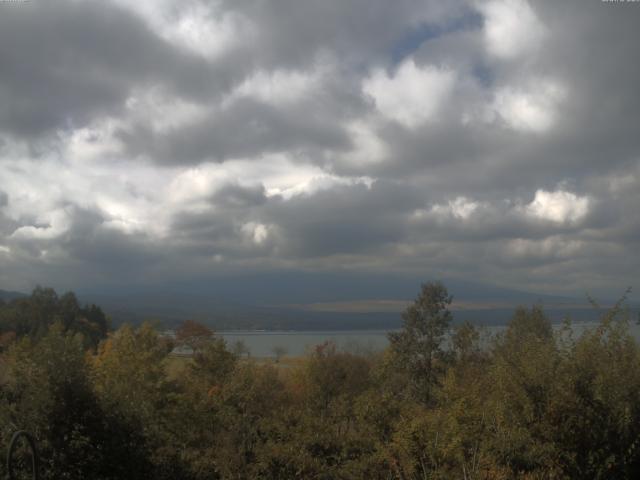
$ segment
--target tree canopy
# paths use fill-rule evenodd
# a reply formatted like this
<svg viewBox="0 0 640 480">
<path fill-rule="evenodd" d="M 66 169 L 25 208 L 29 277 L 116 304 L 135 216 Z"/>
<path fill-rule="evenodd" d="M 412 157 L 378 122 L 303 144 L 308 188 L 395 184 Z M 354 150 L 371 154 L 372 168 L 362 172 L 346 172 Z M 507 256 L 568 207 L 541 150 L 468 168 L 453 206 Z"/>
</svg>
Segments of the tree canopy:
<svg viewBox="0 0 640 480">
<path fill-rule="evenodd" d="M 630 314 L 619 305 L 603 313 L 601 321 L 579 335 L 569 322 L 554 328 L 541 306 L 519 307 L 503 331 L 490 337 L 472 324 L 452 325 L 451 297 L 442 283 L 426 283 L 403 315 L 403 329 L 389 336 L 389 348 L 379 353 L 353 354 L 330 342 L 318 345 L 302 358 L 262 359 L 243 356 L 240 349 L 228 347 L 223 338 L 191 324 L 184 338 L 197 338 L 197 349 L 191 357 L 172 356 L 170 344 L 148 323 L 138 326 L 124 325 L 101 340 L 97 348 L 87 341 L 77 312 L 88 312 L 91 307 L 78 307 L 75 297 L 41 289 L 32 298 L 0 307 L 10 309 L 8 326 L 25 325 L 30 328 L 12 330 L 0 354 L 0 455 L 14 429 L 31 431 L 41 451 L 43 479 L 102 480 L 151 478 L 162 480 L 249 479 L 490 479 L 634 479 L 640 476 L 640 347 L 630 330 Z"/>
<path fill-rule="evenodd" d="M 444 285 L 439 282 L 430 282 L 422 285 L 420 293 L 412 305 L 408 307 L 402 315 L 403 327 L 401 331 L 389 333 L 390 347 L 397 360 L 397 367 L 405 370 L 412 386 L 414 395 L 422 401 L 427 402 L 431 399 L 432 390 L 438 380 L 444 358 L 443 341 L 450 327 L 452 315 L 449 309 L 452 299 Z"/>
<path fill-rule="evenodd" d="M 96 347 L 101 340 L 105 338 L 110 327 L 109 320 L 101 308 L 93 304 L 81 306 L 74 292 L 68 292 L 60 296 L 51 288 L 36 287 L 30 296 L 11 300 L 0 305 L 0 345 L 4 336 L 20 338 L 26 336 L 32 339 L 37 339 L 43 337 L 51 326 L 57 322 L 66 331 L 82 334 L 84 346 Z"/>
</svg>

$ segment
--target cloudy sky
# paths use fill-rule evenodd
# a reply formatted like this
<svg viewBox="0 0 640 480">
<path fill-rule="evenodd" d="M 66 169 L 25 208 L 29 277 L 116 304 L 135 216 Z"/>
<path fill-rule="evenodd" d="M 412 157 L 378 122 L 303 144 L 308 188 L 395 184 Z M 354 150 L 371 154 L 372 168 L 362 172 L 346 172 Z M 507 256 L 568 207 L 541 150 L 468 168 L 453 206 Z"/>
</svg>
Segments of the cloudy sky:
<svg viewBox="0 0 640 480">
<path fill-rule="evenodd" d="M 37 283 L 65 288 L 180 282 L 189 279 L 252 272 L 352 272 L 466 279 L 540 292 L 618 292 L 637 281 L 640 268 L 640 2 L 488 0 L 175 0 L 32 0 L 0 2 L 0 288 L 27 290 Z"/>
</svg>

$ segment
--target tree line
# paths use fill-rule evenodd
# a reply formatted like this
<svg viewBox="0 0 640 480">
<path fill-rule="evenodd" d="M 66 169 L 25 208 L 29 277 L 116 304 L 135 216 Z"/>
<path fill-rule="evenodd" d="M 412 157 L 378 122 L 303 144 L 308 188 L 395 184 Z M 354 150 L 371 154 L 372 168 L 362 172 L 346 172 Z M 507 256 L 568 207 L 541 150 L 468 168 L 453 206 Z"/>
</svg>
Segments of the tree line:
<svg viewBox="0 0 640 480">
<path fill-rule="evenodd" d="M 0 304 L 0 449 L 5 449 L 13 430 L 29 430 L 39 443 L 43 479 L 453 479 L 640 479 L 640 349 L 630 330 L 623 299 L 601 315 L 600 323 L 578 336 L 569 322 L 555 330 L 541 307 L 518 308 L 504 332 L 486 340 L 473 324 L 452 325 L 451 298 L 444 285 L 437 283 L 424 283 L 414 303 L 403 313 L 403 329 L 390 335 L 386 351 L 364 355 L 347 352 L 328 342 L 317 346 L 296 364 L 284 364 L 242 357 L 205 326 L 186 321 L 176 334 L 180 342 L 191 345 L 193 357 L 178 360 L 170 355 L 175 342 L 161 336 L 150 323 L 109 331 L 108 320 L 98 306 L 80 306 L 72 293 L 59 297 L 51 289 L 36 289 L 31 297 Z"/>
</svg>

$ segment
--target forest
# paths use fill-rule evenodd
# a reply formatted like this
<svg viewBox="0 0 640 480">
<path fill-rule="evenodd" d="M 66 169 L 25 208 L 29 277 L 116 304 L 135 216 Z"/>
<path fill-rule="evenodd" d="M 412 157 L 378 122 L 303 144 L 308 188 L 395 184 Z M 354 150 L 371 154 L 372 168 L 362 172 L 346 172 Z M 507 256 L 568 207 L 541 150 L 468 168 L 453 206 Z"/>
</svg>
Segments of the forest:
<svg viewBox="0 0 640 480">
<path fill-rule="evenodd" d="M 640 478 L 640 349 L 629 328 L 632 320 L 623 297 L 614 306 L 601 311 L 599 323 L 577 336 L 569 320 L 554 329 L 541 306 L 518 307 L 504 331 L 489 338 L 475 325 L 456 322 L 450 310 L 452 297 L 440 282 L 423 283 L 414 303 L 402 314 L 403 329 L 389 334 L 389 346 L 385 351 L 365 354 L 345 351 L 330 342 L 314 347 L 306 356 L 284 363 L 251 357 L 230 347 L 206 326 L 184 321 L 174 339 L 162 336 L 154 324 L 123 325 L 114 330 L 100 307 L 80 305 L 73 292 L 58 296 L 53 289 L 36 288 L 30 296 L 0 303 L 0 455 L 4 457 L 12 435 L 17 430 L 29 431 L 38 445 L 41 479 L 188 479 L 627 479 Z M 170 353 L 177 343 L 189 345 L 195 354 L 188 358 L 177 358 Z"/>
</svg>

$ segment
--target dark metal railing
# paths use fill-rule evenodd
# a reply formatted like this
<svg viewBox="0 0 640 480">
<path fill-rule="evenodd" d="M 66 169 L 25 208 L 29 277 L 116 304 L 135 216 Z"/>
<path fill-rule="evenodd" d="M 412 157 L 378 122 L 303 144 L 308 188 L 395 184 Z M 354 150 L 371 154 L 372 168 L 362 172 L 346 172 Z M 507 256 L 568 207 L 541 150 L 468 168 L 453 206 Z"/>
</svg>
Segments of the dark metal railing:
<svg viewBox="0 0 640 480">
<path fill-rule="evenodd" d="M 8 448 L 6 462 L 7 476 L 8 480 L 16 480 L 15 467 L 15 454 L 19 444 L 19 439 L 24 439 L 31 453 L 31 468 L 32 474 L 31 478 L 34 480 L 39 480 L 39 459 L 35 439 L 27 432 L 23 430 L 15 432 L 12 437 Z"/>
</svg>

